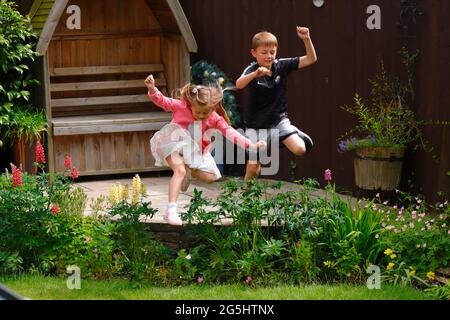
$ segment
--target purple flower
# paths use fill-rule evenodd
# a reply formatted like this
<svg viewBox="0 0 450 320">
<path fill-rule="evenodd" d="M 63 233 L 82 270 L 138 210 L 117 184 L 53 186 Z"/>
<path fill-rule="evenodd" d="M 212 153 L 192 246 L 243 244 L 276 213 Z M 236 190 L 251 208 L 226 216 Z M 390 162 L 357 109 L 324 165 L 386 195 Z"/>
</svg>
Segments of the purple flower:
<svg viewBox="0 0 450 320">
<path fill-rule="evenodd" d="M 197 276 L 196 278 L 196 282 L 199 283 L 203 283 L 204 281 L 204 277 L 202 276 Z"/>
<path fill-rule="evenodd" d="M 337 150 L 339 153 L 343 153 L 352 149 L 357 145 L 357 141 L 359 141 L 354 137 L 350 137 L 350 138 L 340 141 Z"/>
<path fill-rule="evenodd" d="M 249 285 L 250 285 L 252 281 L 252 277 L 250 276 L 244 276 L 243 279 L 244 284 Z"/>
<path fill-rule="evenodd" d="M 324 172 L 324 180 L 327 181 L 331 181 L 332 179 L 332 173 L 330 169 L 326 169 Z"/>
</svg>

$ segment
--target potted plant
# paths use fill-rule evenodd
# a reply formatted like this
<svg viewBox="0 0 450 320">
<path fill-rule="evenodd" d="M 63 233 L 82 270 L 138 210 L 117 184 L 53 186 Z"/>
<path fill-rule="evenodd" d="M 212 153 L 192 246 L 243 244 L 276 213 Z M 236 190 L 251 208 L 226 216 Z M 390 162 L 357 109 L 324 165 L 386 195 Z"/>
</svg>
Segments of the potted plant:
<svg viewBox="0 0 450 320">
<path fill-rule="evenodd" d="M 339 138 L 340 142 L 338 151 L 343 152 L 353 150 L 357 153 L 354 161 L 355 183 L 359 188 L 371 190 L 394 190 L 400 183 L 403 158 L 407 146 L 414 143 L 414 150 L 421 149 L 427 151 L 431 151 L 422 133 L 422 126 L 431 122 L 418 119 L 411 107 L 414 100 L 413 79 L 412 67 L 418 59 L 419 52 L 411 53 L 404 47 L 400 52 L 402 63 L 405 69 L 405 79 L 395 76 L 389 76 L 382 62 L 381 71 L 374 79 L 369 79 L 371 86 L 371 99 L 370 104 L 365 104 L 359 94 L 355 94 L 353 106 L 344 105 L 342 109 L 357 117 L 358 124 Z M 353 136 L 357 133 L 358 137 Z"/>
<path fill-rule="evenodd" d="M 34 60 L 37 54 L 34 49 L 36 42 L 36 36 L 33 31 L 31 26 L 29 20 L 24 17 L 14 8 L 14 4 L 5 0 L 0 0 L 0 114 L 0 147 L 3 147 L 4 142 L 15 145 L 18 155 L 19 161 L 25 166 L 25 143 L 31 143 L 40 138 L 41 134 L 46 130 L 47 124 L 45 114 L 30 104 L 30 88 L 34 85 L 38 83 L 29 71 L 29 66 Z"/>
</svg>

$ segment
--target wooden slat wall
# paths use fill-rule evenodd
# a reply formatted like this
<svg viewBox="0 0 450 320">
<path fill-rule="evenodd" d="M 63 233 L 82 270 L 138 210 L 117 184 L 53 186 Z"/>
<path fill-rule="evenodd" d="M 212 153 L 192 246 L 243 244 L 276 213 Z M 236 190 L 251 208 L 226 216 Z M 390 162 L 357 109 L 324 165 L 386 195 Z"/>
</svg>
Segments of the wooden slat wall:
<svg viewBox="0 0 450 320">
<path fill-rule="evenodd" d="M 311 67 L 291 74 L 288 86 L 289 113 L 293 123 L 313 137 L 315 144 L 314 151 L 297 159 L 285 150 L 281 154 L 280 172 L 275 178 L 290 179 L 290 161 L 297 160 L 297 177 L 313 177 L 323 182 L 323 170 L 330 168 L 334 173 L 333 177 L 337 185 L 348 190 L 358 191 L 354 186 L 353 159 L 351 154 L 339 154 L 336 149 L 338 144 L 336 139 L 355 124 L 355 120 L 338 106 L 352 103 L 352 96 L 357 91 L 366 98 L 371 90 L 367 78 L 372 78 L 379 70 L 380 60 L 384 60 L 387 70 L 394 71 L 399 69 L 397 50 L 405 43 L 412 48 L 420 48 L 422 56 L 416 70 L 417 110 L 420 116 L 430 119 L 450 120 L 450 90 L 449 85 L 450 63 L 450 35 L 448 17 L 450 10 L 450 1 L 444 0 L 419 1 L 426 17 L 420 22 L 416 37 L 403 36 L 396 26 L 399 16 L 400 0 L 351 0 L 325 1 L 323 8 L 315 8 L 310 0 L 207 0 L 180 0 L 197 41 L 199 50 L 193 61 L 205 59 L 221 68 L 233 79 L 237 79 L 243 70 L 252 60 L 250 53 L 250 45 L 253 34 L 265 29 L 277 34 L 279 42 L 278 57 L 288 57 L 305 54 L 304 44 L 296 37 L 295 25 L 309 26 L 318 55 L 319 61 Z M 424 131 L 441 158 L 440 163 L 435 163 L 431 156 L 422 152 L 408 155 L 403 178 L 403 188 L 408 190 L 408 180 L 413 178 L 416 191 L 434 199 L 438 191 L 450 191 L 450 179 L 445 173 L 450 170 L 450 128 L 434 127 Z M 366 28 L 366 10 L 369 5 L 379 5 L 382 12 L 382 30 L 371 31 Z M 245 106 L 245 93 L 239 93 L 238 98 L 242 110 Z"/>
<path fill-rule="evenodd" d="M 190 57 L 184 41 L 182 37 L 177 35 L 168 35 L 163 39 L 162 48 L 162 61 L 166 67 L 165 74 L 167 78 L 167 85 L 169 90 L 169 94 L 173 90 L 189 82 L 190 78 Z"/>
<path fill-rule="evenodd" d="M 132 1 L 115 0 L 105 1 L 71 0 L 67 5 L 78 5 L 81 9 L 82 30 L 67 30 L 66 21 L 69 15 L 63 14 L 56 30 L 49 48 L 50 67 L 68 67 L 102 65 L 145 64 L 161 62 L 160 49 L 160 26 L 147 6 L 144 0 Z"/>
<path fill-rule="evenodd" d="M 144 131 L 140 132 L 118 133 L 91 134 L 87 135 L 65 136 L 54 136 L 56 169 L 59 173 L 64 171 L 64 158 L 66 154 L 71 155 L 74 164 L 77 164 L 77 169 L 85 175 L 92 175 L 127 172 L 138 171 L 144 171 L 161 170 L 154 167 L 154 159 L 151 154 L 149 140 L 155 131 Z"/>
</svg>

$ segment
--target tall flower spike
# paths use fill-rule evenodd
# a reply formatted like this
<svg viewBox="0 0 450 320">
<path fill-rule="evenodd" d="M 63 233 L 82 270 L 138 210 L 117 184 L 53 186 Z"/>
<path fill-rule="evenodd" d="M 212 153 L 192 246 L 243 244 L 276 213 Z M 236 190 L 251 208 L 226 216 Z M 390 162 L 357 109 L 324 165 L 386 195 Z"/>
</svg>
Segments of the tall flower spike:
<svg viewBox="0 0 450 320">
<path fill-rule="evenodd" d="M 64 159 L 64 168 L 68 170 L 71 170 L 72 166 L 72 160 L 70 156 L 68 155 L 66 155 Z"/>
<path fill-rule="evenodd" d="M 35 156 L 35 162 L 38 163 L 45 164 L 46 162 L 45 154 L 44 149 L 39 139 L 36 143 Z"/>
<path fill-rule="evenodd" d="M 324 172 L 324 180 L 327 181 L 331 181 L 332 179 L 332 173 L 330 169 L 326 169 Z"/>
<path fill-rule="evenodd" d="M 140 198 L 141 192 L 141 180 L 138 174 L 136 174 L 133 179 L 132 186 L 132 192 L 131 201 L 132 205 L 134 205 L 138 203 Z"/>
<path fill-rule="evenodd" d="M 120 193 L 120 185 L 118 184 L 113 184 L 110 189 L 109 192 L 109 200 L 110 204 L 114 206 L 120 202 L 120 198 L 121 194 Z"/>
<path fill-rule="evenodd" d="M 12 183 L 13 187 L 19 186 L 23 186 L 21 174 L 21 170 L 15 166 L 15 165 L 11 163 L 12 175 Z"/>
<path fill-rule="evenodd" d="M 75 166 L 73 166 L 72 169 L 71 174 L 71 178 L 74 179 L 78 178 L 79 174 L 79 173 Z"/>
</svg>

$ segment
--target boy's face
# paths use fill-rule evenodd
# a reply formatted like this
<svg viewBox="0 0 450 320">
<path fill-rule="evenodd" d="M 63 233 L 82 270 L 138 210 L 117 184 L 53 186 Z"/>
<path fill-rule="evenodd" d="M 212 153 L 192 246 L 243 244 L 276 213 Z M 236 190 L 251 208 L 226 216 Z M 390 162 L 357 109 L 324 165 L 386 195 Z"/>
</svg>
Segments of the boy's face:
<svg viewBox="0 0 450 320">
<path fill-rule="evenodd" d="M 273 63 L 276 58 L 277 50 L 277 46 L 275 45 L 264 45 L 251 50 L 251 52 L 252 56 L 256 58 L 258 64 L 263 67 L 270 69 Z"/>
</svg>

